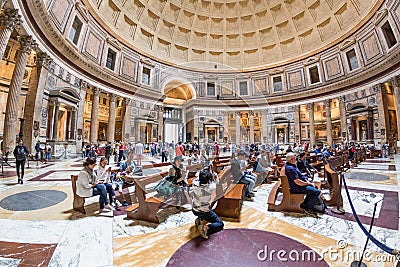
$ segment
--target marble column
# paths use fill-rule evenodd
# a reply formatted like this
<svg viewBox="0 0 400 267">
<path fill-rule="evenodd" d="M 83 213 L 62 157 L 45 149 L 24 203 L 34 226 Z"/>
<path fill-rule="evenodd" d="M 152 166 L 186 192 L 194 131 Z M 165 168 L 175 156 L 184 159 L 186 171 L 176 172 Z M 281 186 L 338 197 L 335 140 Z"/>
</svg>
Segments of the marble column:
<svg viewBox="0 0 400 267">
<path fill-rule="evenodd" d="M 53 101 L 49 101 L 48 104 L 48 114 L 47 129 L 46 136 L 48 140 L 52 139 L 53 124 L 54 110 L 54 106 L 55 106 Z"/>
<path fill-rule="evenodd" d="M 25 146 L 30 150 L 28 151 L 34 151 L 34 147 L 38 140 L 40 132 L 40 123 L 43 104 L 43 98 L 44 90 L 48 73 L 48 66 L 50 59 L 45 52 L 38 52 L 36 56 L 36 65 L 32 69 L 30 77 L 29 85 L 25 103 L 24 116 L 25 119 L 23 133 Z"/>
<path fill-rule="evenodd" d="M 131 116 L 131 99 L 127 98 L 125 98 L 124 101 L 125 109 L 123 121 L 122 132 L 122 140 L 126 142 L 129 142 L 130 140 Z"/>
<path fill-rule="evenodd" d="M 263 143 L 267 143 L 268 137 L 268 131 L 269 133 L 267 119 L 267 114 L 266 110 L 262 110 L 261 113 L 261 128 L 260 126 L 261 131 L 261 135 L 262 137 L 261 142 Z"/>
<path fill-rule="evenodd" d="M 135 143 L 138 143 L 139 141 L 144 142 L 144 140 L 141 140 L 140 129 L 140 122 L 138 118 L 135 118 L 134 122 L 135 138 Z M 166 140 L 167 142 L 171 142 L 171 140 Z"/>
<path fill-rule="evenodd" d="M 327 139 L 327 144 L 330 146 L 332 146 L 333 141 L 332 134 L 332 125 L 331 110 L 331 106 L 330 108 L 331 103 L 331 99 L 326 99 L 328 100 L 324 100 L 325 109 L 326 113 L 326 121 Z"/>
<path fill-rule="evenodd" d="M 236 128 L 236 144 L 239 145 L 240 145 L 241 142 L 240 137 L 240 123 L 241 125 L 240 118 L 240 112 L 238 111 L 235 112 L 236 118 L 236 122 L 235 126 Z"/>
<path fill-rule="evenodd" d="M 0 61 L 3 57 L 11 34 L 16 27 L 21 24 L 21 17 L 18 13 L 18 10 L 14 9 L 6 9 L 3 14 L 0 15 Z"/>
<path fill-rule="evenodd" d="M 296 105 L 294 108 L 294 117 L 293 115 L 294 123 L 295 141 L 299 146 L 301 142 L 301 128 L 300 111 L 300 105 Z"/>
<path fill-rule="evenodd" d="M 77 109 L 76 107 L 72 107 L 71 112 L 71 118 L 70 129 L 71 129 L 69 137 L 70 140 L 75 140 L 76 138 L 76 123 Z"/>
<path fill-rule="evenodd" d="M 83 142 L 82 143 L 83 138 L 84 120 L 84 112 L 86 99 L 86 95 L 88 87 L 88 83 L 82 80 L 80 82 L 80 90 L 79 95 L 80 99 L 77 110 L 76 123 L 76 141 L 77 139 L 76 146 L 76 153 L 82 153 L 82 152 L 83 146 L 82 148 Z"/>
<path fill-rule="evenodd" d="M 115 123 L 116 117 L 115 119 L 116 111 L 116 102 L 117 96 L 114 94 L 110 94 L 109 98 L 110 100 L 109 111 L 109 115 L 107 131 L 107 141 L 112 143 L 111 144 L 115 143 L 114 142 L 115 134 Z"/>
<path fill-rule="evenodd" d="M 54 114 L 53 119 L 53 128 L 52 126 L 53 131 L 52 140 L 57 141 L 58 139 L 58 129 L 59 115 L 59 111 L 60 103 L 57 101 L 55 104 Z"/>
<path fill-rule="evenodd" d="M 194 132 L 193 136 L 198 138 L 194 141 L 199 144 L 200 143 L 199 132 L 199 120 L 198 111 L 196 110 L 193 111 L 194 115 L 193 117 L 194 121 L 193 126 L 194 124 Z"/>
<path fill-rule="evenodd" d="M 357 125 L 356 124 L 356 120 L 353 118 L 351 118 L 351 141 L 356 142 L 357 142 L 357 136 L 356 129 Z"/>
<path fill-rule="evenodd" d="M 397 122 L 397 140 L 399 140 L 400 138 L 400 90 L 400 84 L 397 76 L 395 77 L 393 77 L 390 81 L 393 87 L 397 113 L 396 112 Z"/>
<path fill-rule="evenodd" d="M 367 137 L 368 141 L 373 141 L 374 137 L 373 126 L 373 114 L 372 112 L 368 112 L 367 119 Z"/>
<path fill-rule="evenodd" d="M 315 133 L 314 116 L 314 103 L 309 103 L 307 105 L 309 112 L 310 132 L 310 144 L 309 148 L 312 149 L 315 144 Z"/>
<path fill-rule="evenodd" d="M 92 106 L 91 113 L 90 132 L 90 142 L 93 144 L 97 143 L 98 133 L 98 119 L 99 105 L 101 90 L 98 88 L 94 87 L 93 89 L 93 93 Z"/>
<path fill-rule="evenodd" d="M 254 144 L 254 112 L 252 111 L 248 112 L 250 113 L 250 136 L 249 138 L 250 144 Z"/>
<path fill-rule="evenodd" d="M 164 142 L 164 133 L 163 108 L 162 106 L 157 106 L 158 114 L 158 134 L 157 138 L 158 142 Z M 192 140 L 195 138 L 193 137 L 198 137 L 197 132 L 197 126 L 196 121 L 194 118 L 193 128 L 194 127 Z M 131 133 L 132 135 L 135 133 Z M 198 142 L 197 140 L 196 142 Z"/>
<path fill-rule="evenodd" d="M 26 66 L 31 50 L 36 47 L 36 43 L 31 36 L 22 36 L 20 39 L 20 51 L 17 58 L 16 63 L 10 84 L 7 99 L 5 117 L 4 123 L 3 144 L 3 148 L 11 151 L 15 146 L 16 142 L 16 138 L 18 119 L 18 115 L 21 92 L 22 85 Z"/>
<path fill-rule="evenodd" d="M 389 130 L 387 117 L 388 117 L 387 113 L 386 102 L 384 98 L 384 88 L 382 84 L 378 84 L 373 87 L 374 91 L 376 94 L 376 102 L 378 105 L 378 111 L 379 123 L 381 135 L 380 139 L 381 143 L 382 144 L 387 142 L 388 130 L 388 128 Z"/>
<path fill-rule="evenodd" d="M 340 96 L 339 99 L 339 103 L 340 121 L 340 131 L 339 135 L 340 135 L 343 141 L 346 140 L 348 141 L 347 135 L 348 137 L 347 122 L 345 106 L 345 100 L 344 96 Z M 343 133 L 345 133 L 344 137 L 343 134 Z"/>
</svg>

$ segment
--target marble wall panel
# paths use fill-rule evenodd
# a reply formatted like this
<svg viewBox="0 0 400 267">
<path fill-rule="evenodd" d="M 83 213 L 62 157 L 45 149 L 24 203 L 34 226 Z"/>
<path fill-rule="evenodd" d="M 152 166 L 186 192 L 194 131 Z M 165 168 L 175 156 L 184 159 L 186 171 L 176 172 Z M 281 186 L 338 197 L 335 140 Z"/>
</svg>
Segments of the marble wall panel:
<svg viewBox="0 0 400 267">
<path fill-rule="evenodd" d="M 380 43 L 379 43 L 377 35 L 375 31 L 373 31 L 368 35 L 361 40 L 360 44 L 363 57 L 366 64 L 367 65 L 369 64 L 382 55 L 382 49 Z"/>
<path fill-rule="evenodd" d="M 126 55 L 122 54 L 121 66 L 120 75 L 125 78 L 136 82 L 136 80 L 137 74 L 136 76 L 137 70 L 137 62 L 130 58 L 125 56 Z"/>
<path fill-rule="evenodd" d="M 104 41 L 102 37 L 93 30 L 89 29 L 87 32 L 85 43 L 83 49 L 83 54 L 90 58 L 92 60 L 99 64 L 100 64 L 101 54 L 101 52 L 103 48 Z"/>
<path fill-rule="evenodd" d="M 66 24 L 68 20 L 68 17 L 70 13 L 73 6 L 73 1 L 71 0 L 53 0 L 50 4 L 48 8 L 49 13 L 52 20 L 53 20 L 54 24 L 58 30 L 62 33 L 64 32 Z"/>
<path fill-rule="evenodd" d="M 299 70 L 289 71 L 287 73 L 287 80 L 289 89 L 296 89 L 305 87 L 304 78 L 304 73 L 303 69 L 297 69 Z"/>
<path fill-rule="evenodd" d="M 339 55 L 336 55 L 334 56 L 322 61 L 323 62 L 325 79 L 328 80 L 330 80 L 341 76 L 345 74 L 344 73 L 342 63 L 339 57 Z"/>
</svg>

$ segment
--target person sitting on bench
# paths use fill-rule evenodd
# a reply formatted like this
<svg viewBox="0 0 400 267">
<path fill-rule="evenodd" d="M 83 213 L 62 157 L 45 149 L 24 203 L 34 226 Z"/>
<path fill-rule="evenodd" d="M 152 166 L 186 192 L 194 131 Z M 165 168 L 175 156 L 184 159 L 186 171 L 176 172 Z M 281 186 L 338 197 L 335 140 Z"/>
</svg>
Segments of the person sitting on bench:
<svg viewBox="0 0 400 267">
<path fill-rule="evenodd" d="M 236 157 L 234 157 L 231 161 L 231 169 L 232 177 L 233 181 L 237 183 L 239 182 L 245 184 L 247 184 L 246 190 L 245 197 L 251 199 L 252 196 L 254 196 L 253 189 L 255 184 L 255 180 L 254 180 L 250 177 L 246 175 L 245 176 L 245 172 L 247 165 L 242 166 L 241 168 L 240 162 L 244 160 L 245 156 L 245 152 L 243 151 L 239 151 Z"/>
<path fill-rule="evenodd" d="M 305 157 L 305 152 L 301 152 L 298 157 L 297 162 L 297 167 L 303 175 L 305 175 L 309 178 L 313 179 L 314 178 L 314 174 L 319 172 L 314 168 L 314 167 L 310 165 L 308 161 Z"/>
<path fill-rule="evenodd" d="M 274 171 L 275 170 L 270 167 L 271 165 L 271 164 L 269 156 L 266 150 L 261 150 L 261 152 L 258 159 L 258 163 L 257 165 L 256 172 L 262 173 L 265 178 L 268 178 Z"/>
<path fill-rule="evenodd" d="M 204 149 L 201 150 L 200 160 L 204 167 L 208 167 L 210 165 L 210 161 L 207 155 L 206 154 L 206 150 Z"/>
<path fill-rule="evenodd" d="M 218 178 L 213 181 L 213 176 L 209 168 L 208 169 L 202 170 L 199 174 L 199 179 L 194 180 L 193 184 L 192 199 L 192 211 L 195 216 L 197 216 L 195 223 L 199 230 L 200 234 L 203 238 L 207 239 L 209 235 L 223 230 L 224 224 L 222 220 L 218 216 L 212 209 L 211 204 L 215 199 L 216 186 L 218 182 Z"/>
<path fill-rule="evenodd" d="M 300 206 L 306 213 L 310 213 L 314 214 L 313 207 L 314 209 L 314 203 L 316 203 L 315 198 L 319 198 L 321 191 L 316 188 L 312 183 L 307 181 L 306 177 L 300 172 L 296 165 L 296 157 L 295 153 L 289 153 L 286 155 L 285 174 L 288 179 L 290 191 L 292 193 L 299 193 L 306 194 L 306 197 L 304 201 Z"/>
<path fill-rule="evenodd" d="M 136 175 L 140 176 L 143 175 L 143 172 L 141 168 L 137 166 L 133 159 L 134 157 L 134 152 L 132 151 L 128 151 L 127 158 L 126 160 L 121 162 L 120 165 L 120 171 L 130 175 Z"/>
<path fill-rule="evenodd" d="M 84 167 L 79 174 L 76 183 L 76 194 L 81 197 L 89 197 L 93 196 L 100 195 L 99 201 L 100 207 L 100 212 L 108 212 L 114 209 L 109 205 L 106 188 L 104 184 L 96 182 L 96 175 L 93 170 L 96 165 L 96 161 L 92 158 L 87 158 L 83 165 Z"/>
<path fill-rule="evenodd" d="M 194 149 L 193 154 L 190 159 L 191 159 L 191 163 L 192 165 L 195 164 L 199 164 L 201 162 L 200 157 L 198 154 L 199 154 L 198 151 L 199 153 L 198 149 Z"/>
</svg>

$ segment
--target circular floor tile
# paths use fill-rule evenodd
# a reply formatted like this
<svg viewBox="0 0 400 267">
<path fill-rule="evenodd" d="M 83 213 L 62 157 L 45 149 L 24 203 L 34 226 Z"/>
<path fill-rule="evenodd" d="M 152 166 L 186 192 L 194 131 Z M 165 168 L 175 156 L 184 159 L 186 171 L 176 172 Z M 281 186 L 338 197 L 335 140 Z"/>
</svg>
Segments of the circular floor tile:
<svg viewBox="0 0 400 267">
<path fill-rule="evenodd" d="M 33 190 L 35 191 L 30 191 L 18 193 L 5 198 L 0 201 L 0 207 L 7 210 L 14 211 L 28 211 L 41 209 L 49 207 L 57 204 L 63 201 L 67 198 L 67 194 L 65 192 L 54 190 Z"/>
<path fill-rule="evenodd" d="M 191 240 L 178 249 L 170 259 L 167 266 L 188 266 L 188 262 L 192 266 L 233 266 L 237 267 L 250 266 L 266 266 L 270 267 L 281 266 L 306 266 L 310 267 L 319 266 L 329 266 L 317 253 L 310 248 L 299 242 L 279 234 L 265 231 L 250 229 L 227 229 L 210 236 L 208 240 L 204 240 L 200 237 Z M 280 250 L 285 251 L 286 255 L 281 255 L 278 259 L 278 253 Z M 315 261 L 312 255 L 310 259 L 307 254 L 302 252 L 308 252 L 315 255 Z"/>
</svg>

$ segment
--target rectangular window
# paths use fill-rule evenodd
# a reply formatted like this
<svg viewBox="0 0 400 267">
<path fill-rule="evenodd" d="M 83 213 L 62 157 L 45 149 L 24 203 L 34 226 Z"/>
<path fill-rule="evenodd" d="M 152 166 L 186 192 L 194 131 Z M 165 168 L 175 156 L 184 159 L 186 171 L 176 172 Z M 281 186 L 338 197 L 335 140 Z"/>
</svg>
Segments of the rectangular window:
<svg viewBox="0 0 400 267">
<path fill-rule="evenodd" d="M 282 78 L 281 76 L 275 76 L 277 77 L 273 77 L 273 84 L 274 92 L 279 92 L 283 91 L 283 87 Z"/>
<path fill-rule="evenodd" d="M 381 28 L 383 32 L 386 42 L 389 48 L 389 49 L 394 46 L 397 42 L 396 38 L 395 37 L 394 33 L 388 21 L 386 21 L 382 26 Z"/>
<path fill-rule="evenodd" d="M 310 84 L 312 84 L 319 83 L 320 81 L 319 73 L 318 68 L 317 66 L 312 66 L 314 67 L 310 67 L 309 70 Z"/>
<path fill-rule="evenodd" d="M 75 17 L 73 22 L 71 28 L 69 35 L 69 39 L 76 45 L 78 44 L 78 42 L 82 28 L 83 23 L 80 21 L 78 17 Z"/>
<path fill-rule="evenodd" d="M 248 95 L 248 86 L 247 81 L 241 81 L 243 82 L 239 82 L 239 91 L 240 95 Z"/>
<path fill-rule="evenodd" d="M 215 96 L 215 82 L 207 82 L 207 96 Z"/>
<path fill-rule="evenodd" d="M 116 69 L 115 68 L 116 54 L 116 52 L 109 48 L 107 54 L 106 63 L 106 67 L 112 70 Z"/>
<path fill-rule="evenodd" d="M 142 70 L 142 84 L 149 85 L 150 85 L 150 79 L 151 69 L 146 67 L 143 67 Z"/>
<path fill-rule="evenodd" d="M 351 49 L 350 51 L 346 52 L 346 55 L 350 71 L 360 68 L 359 67 L 358 59 L 356 54 L 355 49 Z"/>
</svg>

